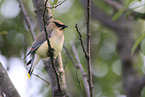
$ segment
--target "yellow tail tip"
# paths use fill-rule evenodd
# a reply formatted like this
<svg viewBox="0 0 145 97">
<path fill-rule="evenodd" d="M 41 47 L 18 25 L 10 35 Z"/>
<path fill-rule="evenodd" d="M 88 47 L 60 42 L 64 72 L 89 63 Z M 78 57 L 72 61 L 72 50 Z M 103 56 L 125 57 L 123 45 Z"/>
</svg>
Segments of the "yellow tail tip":
<svg viewBox="0 0 145 97">
<path fill-rule="evenodd" d="M 30 76 L 31 77 L 29 73 L 27 75 L 30 80 Z"/>
</svg>

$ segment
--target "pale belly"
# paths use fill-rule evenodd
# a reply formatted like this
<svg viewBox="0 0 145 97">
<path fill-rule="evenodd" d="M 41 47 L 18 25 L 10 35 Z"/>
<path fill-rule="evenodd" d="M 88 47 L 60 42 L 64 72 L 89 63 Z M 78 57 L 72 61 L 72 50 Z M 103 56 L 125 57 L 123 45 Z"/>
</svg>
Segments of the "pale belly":
<svg viewBox="0 0 145 97">
<path fill-rule="evenodd" d="M 62 35 L 62 38 L 52 37 L 49 39 L 51 46 L 54 50 L 53 54 L 54 52 L 54 58 L 56 58 L 61 51 L 63 47 L 63 44 L 64 38 Z M 45 58 L 49 56 L 47 55 L 48 51 L 48 45 L 46 40 L 36 51 L 36 54 L 40 56 L 41 58 Z"/>
</svg>

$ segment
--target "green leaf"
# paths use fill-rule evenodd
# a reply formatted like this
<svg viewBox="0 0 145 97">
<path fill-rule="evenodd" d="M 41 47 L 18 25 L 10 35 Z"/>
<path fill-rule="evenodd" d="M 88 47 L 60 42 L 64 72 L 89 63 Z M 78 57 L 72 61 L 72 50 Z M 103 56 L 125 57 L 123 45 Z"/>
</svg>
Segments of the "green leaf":
<svg viewBox="0 0 145 97">
<path fill-rule="evenodd" d="M 57 2 L 59 3 L 63 2 L 61 1 Z"/>
<path fill-rule="evenodd" d="M 115 14 L 114 15 L 112 18 L 112 20 L 117 20 L 123 13 L 128 7 L 132 0 L 127 0 L 123 8 L 121 9 Z"/>
<path fill-rule="evenodd" d="M 53 3 L 53 5 L 56 5 L 58 1 L 59 0 L 54 0 Z"/>
<path fill-rule="evenodd" d="M 143 35 L 139 37 L 139 38 L 135 43 L 133 46 L 132 50 L 131 51 L 132 55 L 133 54 L 139 45 L 145 37 L 145 34 L 143 34 Z"/>
<path fill-rule="evenodd" d="M 54 4 L 50 1 L 49 1 L 51 5 L 52 7 L 53 5 Z"/>
<path fill-rule="evenodd" d="M 115 15 L 114 13 L 114 16 L 112 18 L 112 20 L 116 20 L 121 16 L 124 11 L 124 9 L 119 10 Z"/>
<path fill-rule="evenodd" d="M 6 31 L 2 31 L 1 33 L 0 31 L 0 35 L 9 33 Z"/>
</svg>

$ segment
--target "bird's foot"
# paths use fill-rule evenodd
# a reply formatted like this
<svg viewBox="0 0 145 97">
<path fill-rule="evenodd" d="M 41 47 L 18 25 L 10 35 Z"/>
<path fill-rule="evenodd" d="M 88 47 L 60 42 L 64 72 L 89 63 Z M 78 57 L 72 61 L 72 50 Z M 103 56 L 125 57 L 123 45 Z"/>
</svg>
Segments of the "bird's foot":
<svg viewBox="0 0 145 97">
<path fill-rule="evenodd" d="M 52 48 L 50 49 L 49 49 L 47 54 L 49 57 L 53 57 L 54 55 L 54 51 L 56 51 Z"/>
</svg>

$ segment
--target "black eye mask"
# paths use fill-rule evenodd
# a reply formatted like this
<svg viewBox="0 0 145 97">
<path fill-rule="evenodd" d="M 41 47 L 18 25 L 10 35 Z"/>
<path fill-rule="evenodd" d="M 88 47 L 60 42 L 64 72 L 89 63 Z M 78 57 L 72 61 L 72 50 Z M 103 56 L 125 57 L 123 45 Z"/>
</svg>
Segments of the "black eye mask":
<svg viewBox="0 0 145 97">
<path fill-rule="evenodd" d="M 68 26 L 61 24 L 60 24 L 56 22 L 53 23 L 55 23 L 57 27 L 62 28 L 59 30 L 62 30 L 67 27 L 68 27 Z"/>
</svg>

